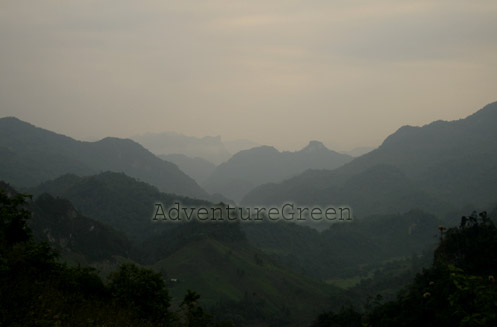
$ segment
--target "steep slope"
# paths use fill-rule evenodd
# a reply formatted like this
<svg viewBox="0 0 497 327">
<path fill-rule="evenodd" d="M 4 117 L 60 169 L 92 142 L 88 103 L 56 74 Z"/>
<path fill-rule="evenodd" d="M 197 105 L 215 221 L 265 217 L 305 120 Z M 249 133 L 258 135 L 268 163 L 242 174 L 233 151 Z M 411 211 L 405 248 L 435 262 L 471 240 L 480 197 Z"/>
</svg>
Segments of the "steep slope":
<svg viewBox="0 0 497 327">
<path fill-rule="evenodd" d="M 0 178 L 9 182 L 18 187 L 34 186 L 44 181 L 55 178 L 68 173 L 79 175 L 87 175 L 105 171 L 123 172 L 133 177 L 140 179 L 158 187 L 161 191 L 201 198 L 208 198 L 207 193 L 191 178 L 184 173 L 175 165 L 160 159 L 138 144 L 128 139 L 106 138 L 96 142 L 83 142 L 36 127 L 30 124 L 11 117 L 0 119 L 0 152 L 4 158 L 0 164 Z"/>
<path fill-rule="evenodd" d="M 66 175 L 50 182 L 45 183 L 34 189 L 35 193 L 46 192 L 63 195 L 72 200 L 80 211 L 125 232 L 132 237 L 134 244 L 128 257 L 140 263 L 150 265 L 157 271 L 164 272 L 169 279 L 175 279 L 179 282 L 169 281 L 170 293 L 174 298 L 174 303 L 179 304 L 187 289 L 192 289 L 202 295 L 201 300 L 202 305 L 214 306 L 219 314 L 233 313 L 235 319 L 251 320 L 261 326 L 267 326 L 269 321 L 277 322 L 279 325 L 296 326 L 328 307 L 323 304 L 338 290 L 321 282 L 294 273 L 274 261 L 248 243 L 238 223 L 207 223 L 155 224 L 151 222 L 155 202 L 160 201 L 166 204 L 178 198 L 161 193 L 155 188 L 119 173 L 106 172 L 95 176 L 81 177 Z M 208 204 L 204 201 L 181 198 L 179 200 L 186 205 L 195 205 Z M 86 226 L 75 229 L 74 239 L 88 231 L 92 226 Z M 39 197 L 50 207 L 50 202 L 43 198 L 49 197 L 54 201 L 59 201 L 45 194 Z M 58 210 L 47 210 L 57 222 Z M 58 204 L 59 212 L 74 212 Z M 53 222 L 47 235 L 55 235 Z M 258 311 L 258 315 L 254 316 L 245 309 Z M 105 250 L 106 244 L 95 243 L 103 247 L 100 251 Z M 66 238 L 62 237 L 62 243 L 66 244 Z"/>
<path fill-rule="evenodd" d="M 52 181 L 48 181 L 28 191 L 34 194 L 48 193 L 69 199 L 80 212 L 101 222 L 107 224 L 124 233 L 132 240 L 142 240 L 171 226 L 167 224 L 158 224 L 151 222 L 155 207 L 154 203 L 161 202 L 165 205 L 178 201 L 186 205 L 195 205 L 206 204 L 206 201 L 192 199 L 171 194 L 162 193 L 156 188 L 143 182 L 138 181 L 121 173 L 106 172 L 94 176 L 80 177 L 73 175 L 64 175 Z"/>
<path fill-rule="evenodd" d="M 358 147 L 351 150 L 345 151 L 340 151 L 340 153 L 343 153 L 349 155 L 353 157 L 358 157 L 370 152 L 376 148 L 372 147 Z"/>
<path fill-rule="evenodd" d="M 292 152 L 280 152 L 273 147 L 267 146 L 263 146 L 239 152 L 226 162 L 219 165 L 203 185 L 210 193 L 219 193 L 236 201 L 240 201 L 243 196 L 256 186 L 266 183 L 274 182 L 278 182 L 303 172 L 308 169 L 332 169 L 341 166 L 352 159 L 350 156 L 338 153 L 328 149 L 320 142 L 316 141 L 312 141 L 300 151 Z"/>
<path fill-rule="evenodd" d="M 48 194 L 42 194 L 33 202 L 33 216 L 30 225 L 37 239 L 47 241 L 54 247 L 60 251 L 62 255 L 66 260 L 75 261 L 83 265 L 93 262 L 112 259 L 115 256 L 128 257 L 131 246 L 131 242 L 122 234 L 110 227 L 90 218 L 85 217 L 75 210 L 71 203 L 67 200 L 59 198 L 55 198 Z"/>
<path fill-rule="evenodd" d="M 333 171 L 316 171 L 308 172 L 279 184 L 265 185 L 255 189 L 245 197 L 244 203 L 278 203 L 295 200 L 315 203 L 334 203 L 344 201 L 362 215 L 373 213 L 387 213 L 417 207 L 427 208 L 432 212 L 440 213 L 469 204 L 482 207 L 493 205 L 497 199 L 497 128 L 497 103 L 492 103 L 465 119 L 449 122 L 438 121 L 422 127 L 405 126 L 387 138 L 379 148 L 370 152 Z M 404 177 L 391 180 L 387 177 L 374 178 L 380 169 L 374 167 L 385 167 L 385 165 Z M 434 209 L 438 200 L 439 206 Z"/>
<path fill-rule="evenodd" d="M 132 247 L 130 241 L 121 233 L 111 227 L 83 215 L 74 208 L 70 201 L 62 198 L 55 198 L 49 194 L 45 193 L 28 202 L 28 209 L 32 212 L 31 219 L 27 222 L 35 239 L 39 241 L 46 241 L 61 254 L 62 258 L 70 262 L 84 265 L 105 260 L 112 260 L 115 256 L 128 257 Z M 0 190 L 11 196 L 18 192 L 5 182 L 0 181 Z"/>
<path fill-rule="evenodd" d="M 159 155 L 160 158 L 169 162 L 176 164 L 181 170 L 194 179 L 197 183 L 202 184 L 212 173 L 215 169 L 216 166 L 212 163 L 200 157 L 196 157 L 192 158 L 182 154 L 169 154 L 167 155 Z"/>
<path fill-rule="evenodd" d="M 201 231 L 205 224 L 195 233 L 187 225 L 189 240 L 171 254 L 153 265 L 156 270 L 166 272 L 171 282 L 171 294 L 176 301 L 181 300 L 181 296 L 189 289 L 196 289 L 202 296 L 201 303 L 214 308 L 210 310 L 220 314 L 223 319 L 234 320 L 237 325 L 253 326 L 302 326 L 314 314 L 326 308 L 325 302 L 332 298 L 338 307 L 347 303 L 345 299 L 339 297 L 340 292 L 333 287 L 290 271 L 247 243 L 244 239 L 230 240 L 212 236 L 209 232 Z M 174 239 L 172 231 L 164 234 L 164 239 Z"/>
<path fill-rule="evenodd" d="M 494 168 L 497 167 L 497 130 L 495 126 L 497 122 L 497 102 L 485 106 L 480 110 L 464 119 L 449 122 L 443 121 L 437 121 L 421 127 L 404 126 L 387 138 L 379 148 L 353 161 L 343 169 L 344 172 L 351 173 L 359 171 L 376 164 L 385 163 L 398 167 L 410 178 L 426 186 L 428 190 L 433 191 L 447 199 L 461 196 L 466 197 L 473 192 L 473 199 L 479 199 L 487 190 L 481 188 L 481 182 L 492 184 L 497 180 Z M 472 188 L 472 192 L 468 192 L 462 188 Z M 479 184 L 479 190 L 474 189 Z"/>
</svg>

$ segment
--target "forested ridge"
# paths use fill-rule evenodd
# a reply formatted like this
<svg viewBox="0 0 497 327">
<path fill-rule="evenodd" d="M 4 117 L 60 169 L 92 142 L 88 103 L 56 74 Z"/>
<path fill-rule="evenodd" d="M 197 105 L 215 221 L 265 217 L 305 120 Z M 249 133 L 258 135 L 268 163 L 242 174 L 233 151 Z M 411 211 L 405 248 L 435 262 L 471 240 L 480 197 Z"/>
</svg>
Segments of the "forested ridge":
<svg viewBox="0 0 497 327">
<path fill-rule="evenodd" d="M 165 282 L 160 274 L 132 263 L 124 263 L 105 280 L 101 279 L 95 270 L 89 267 L 69 266 L 60 260 L 57 252 L 46 243 L 34 241 L 32 232 L 27 223 L 31 216 L 27 202 L 30 196 L 0 190 L 0 294 L 0 325 L 5 326 L 194 326 L 231 326 L 230 323 L 216 322 L 212 316 L 204 312 L 198 301 L 200 296 L 193 291 L 188 291 L 177 309 L 171 307 L 171 300 Z"/>
<path fill-rule="evenodd" d="M 351 308 L 344 308 L 337 312 L 329 312 L 321 314 L 311 326 L 316 327 L 345 326 L 351 327 L 360 326 L 495 326 L 497 322 L 497 286 L 495 279 L 497 268 L 497 229 L 486 212 L 478 213 L 474 212 L 469 217 L 463 216 L 458 227 L 447 228 L 439 225 L 440 242 L 434 253 L 432 266 L 417 274 L 412 282 L 399 292 L 396 299 L 383 303 L 379 298 L 369 304 L 363 313 Z"/>
<path fill-rule="evenodd" d="M 32 215 L 29 209 L 30 196 L 16 193 L 11 189 L 0 193 L 1 297 L 0 319 L 5 326 L 66 326 L 231 326 L 232 322 L 218 320 L 235 306 L 248 311 L 248 315 L 265 317 L 263 307 L 248 298 L 238 303 L 220 303 L 212 308 L 213 313 L 209 314 L 201 305 L 201 295 L 191 290 L 186 291 L 181 301 L 173 306 L 168 284 L 161 274 L 131 262 L 123 263 L 104 279 L 94 268 L 68 265 L 61 260 L 58 254 L 48 243 L 35 241 L 28 223 Z M 416 275 L 410 283 L 401 290 L 393 300 L 385 301 L 379 296 L 366 299 L 362 306 L 352 306 L 344 301 L 339 309 L 322 313 L 316 317 L 311 327 L 338 326 L 490 326 L 497 324 L 497 287 L 495 283 L 497 240 L 497 229 L 486 212 L 473 213 L 469 216 L 462 216 L 459 226 L 449 228 L 438 226 L 439 243 L 434 252 L 432 265 Z M 350 290 L 348 297 L 365 296 L 367 286 L 375 285 L 364 283 Z"/>
</svg>

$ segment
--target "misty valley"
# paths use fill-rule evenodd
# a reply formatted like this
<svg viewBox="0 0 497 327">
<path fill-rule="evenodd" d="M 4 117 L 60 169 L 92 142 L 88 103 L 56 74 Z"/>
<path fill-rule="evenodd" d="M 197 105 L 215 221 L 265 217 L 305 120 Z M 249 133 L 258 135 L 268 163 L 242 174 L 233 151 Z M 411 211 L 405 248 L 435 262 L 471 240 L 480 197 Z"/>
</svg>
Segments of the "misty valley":
<svg viewBox="0 0 497 327">
<path fill-rule="evenodd" d="M 171 133 L 149 133 L 129 139 L 109 137 L 93 142 L 76 140 L 14 117 L 0 118 L 0 326 L 203 326 L 217 327 L 444 326 L 497 326 L 497 228 L 497 101 L 458 121 L 436 121 L 421 127 L 401 126 L 376 148 L 354 156 L 329 149 L 321 141 L 311 141 L 299 151 L 285 151 L 248 141 L 224 144 L 222 138 L 197 138 Z"/>
</svg>

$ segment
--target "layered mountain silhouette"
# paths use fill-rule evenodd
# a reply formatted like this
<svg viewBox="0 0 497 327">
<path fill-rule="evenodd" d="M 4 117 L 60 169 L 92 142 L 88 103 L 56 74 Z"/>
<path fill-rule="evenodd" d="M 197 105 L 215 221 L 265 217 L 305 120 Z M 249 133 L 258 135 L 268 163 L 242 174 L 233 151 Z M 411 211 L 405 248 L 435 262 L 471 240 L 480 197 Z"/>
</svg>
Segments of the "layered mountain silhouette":
<svg viewBox="0 0 497 327">
<path fill-rule="evenodd" d="M 167 155 L 159 155 L 159 157 L 167 161 L 171 162 L 175 164 L 183 171 L 188 175 L 193 178 L 196 182 L 200 184 L 204 182 L 212 173 L 215 170 L 216 166 L 211 162 L 199 157 L 192 158 L 182 154 L 169 154 Z"/>
<path fill-rule="evenodd" d="M 348 151 L 340 151 L 340 153 L 348 154 L 349 155 L 353 157 L 358 157 L 367 153 L 370 152 L 376 148 L 373 147 L 358 147 Z"/>
<path fill-rule="evenodd" d="M 13 117 L 0 118 L 0 155 L 2 159 L 0 163 L 0 178 L 18 187 L 25 187 L 32 186 L 68 173 L 79 175 L 88 175 L 106 171 L 124 172 L 128 175 L 147 182 L 158 187 L 161 191 L 200 198 L 207 198 L 208 194 L 191 178 L 180 170 L 175 164 L 162 160 L 137 143 L 129 139 L 121 139 L 108 137 L 96 142 L 84 142 L 37 127 Z"/>
<path fill-rule="evenodd" d="M 494 206 L 497 200 L 497 138 L 497 102 L 488 105 L 464 119 L 449 122 L 445 121 L 437 121 L 422 127 L 405 126 L 386 138 L 380 147 L 335 170 L 309 171 L 278 184 L 269 184 L 258 187 L 245 196 L 243 204 L 273 204 L 291 201 L 308 204 L 335 205 L 347 204 L 351 206 L 357 214 L 363 215 L 382 213 L 402 212 L 417 207 L 436 213 L 444 213 L 451 208 L 459 208 L 467 204 L 479 207 Z"/>
<path fill-rule="evenodd" d="M 191 157 L 201 157 L 215 164 L 218 164 L 228 159 L 231 155 L 222 142 L 220 136 L 208 136 L 201 138 L 194 137 L 172 132 L 164 132 L 162 133 L 149 133 L 133 137 L 132 138 L 157 155 L 178 154 L 182 154 Z"/>
<path fill-rule="evenodd" d="M 211 193 L 219 193 L 238 202 L 247 193 L 255 187 L 265 183 L 278 182 L 303 172 L 308 169 L 333 169 L 342 165 L 352 160 L 352 157 L 327 149 L 320 141 L 311 141 L 308 145 L 299 151 L 293 152 L 281 152 L 270 146 L 262 146 L 242 151 L 236 154 L 228 161 L 219 165 L 202 186 Z"/>
<path fill-rule="evenodd" d="M 159 156 L 172 154 L 177 155 L 184 155 L 190 158 L 201 158 L 217 165 L 229 159 L 233 154 L 243 150 L 249 149 L 258 145 L 258 144 L 252 141 L 243 139 L 228 141 L 223 141 L 220 136 L 206 136 L 201 138 L 189 136 L 174 132 L 164 132 L 160 133 L 148 133 L 132 137 L 132 139 L 141 144 L 155 154 Z"/>
</svg>

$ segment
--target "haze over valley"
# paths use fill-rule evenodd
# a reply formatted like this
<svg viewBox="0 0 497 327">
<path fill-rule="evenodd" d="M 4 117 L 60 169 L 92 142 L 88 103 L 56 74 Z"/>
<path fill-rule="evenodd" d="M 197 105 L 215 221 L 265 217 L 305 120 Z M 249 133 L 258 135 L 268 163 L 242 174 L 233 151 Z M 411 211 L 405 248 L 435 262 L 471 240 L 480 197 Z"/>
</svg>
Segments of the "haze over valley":
<svg viewBox="0 0 497 327">
<path fill-rule="evenodd" d="M 497 2 L 488 1 L 328 1 L 308 0 L 174 2 L 148 1 L 2 1 L 0 13 L 0 306 L 0 326 L 274 327 L 497 326 L 497 128 Z"/>
</svg>

